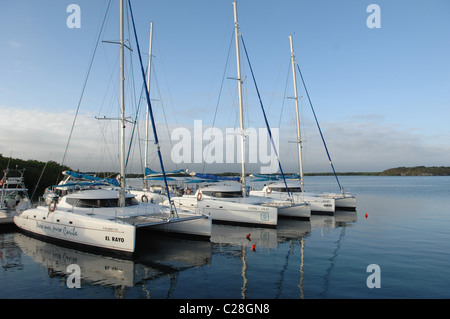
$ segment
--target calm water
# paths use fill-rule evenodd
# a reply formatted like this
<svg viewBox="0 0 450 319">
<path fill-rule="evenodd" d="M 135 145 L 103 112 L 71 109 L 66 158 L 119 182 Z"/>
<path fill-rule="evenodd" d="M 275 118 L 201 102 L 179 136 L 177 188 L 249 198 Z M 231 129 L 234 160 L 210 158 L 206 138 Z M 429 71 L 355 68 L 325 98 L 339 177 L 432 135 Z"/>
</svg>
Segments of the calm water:
<svg viewBox="0 0 450 319">
<path fill-rule="evenodd" d="M 74 250 L 43 242 L 14 231 L 0 233 L 0 299 L 30 298 L 137 299 L 224 299 L 305 299 L 352 298 L 375 299 L 400 298 L 450 298 L 450 177 L 347 177 L 339 177 L 342 185 L 358 196 L 357 212 L 338 212 L 333 216 L 313 216 L 310 221 L 283 220 L 275 230 L 232 226 L 214 226 L 212 243 L 169 238 L 155 238 L 143 233 L 139 238 L 149 243 L 140 247 L 135 260 L 123 260 Z M 333 177 L 307 177 L 305 183 L 309 191 L 337 190 Z M 81 274 L 81 288 L 69 288 L 67 282 L 71 273 L 66 268 L 72 264 L 79 265 Z M 379 265 L 379 288 L 368 288 L 367 279 L 373 274 L 366 269 L 371 264 Z M 251 234 L 250 240 L 246 239 L 247 234 Z"/>
</svg>

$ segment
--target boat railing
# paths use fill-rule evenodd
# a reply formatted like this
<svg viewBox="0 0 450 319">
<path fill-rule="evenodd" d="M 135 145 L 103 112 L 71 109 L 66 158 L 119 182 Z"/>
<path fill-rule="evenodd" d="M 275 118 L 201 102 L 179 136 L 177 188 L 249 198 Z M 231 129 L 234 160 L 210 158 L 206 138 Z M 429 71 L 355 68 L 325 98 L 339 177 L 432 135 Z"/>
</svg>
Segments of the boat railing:
<svg viewBox="0 0 450 319">
<path fill-rule="evenodd" d="M 97 215 L 106 215 L 105 210 L 102 214 L 96 210 L 103 208 L 104 209 L 111 209 L 114 211 L 114 215 L 113 219 L 117 221 L 121 221 L 124 217 L 149 217 L 168 218 L 171 216 L 170 209 L 167 207 L 154 204 L 148 205 L 130 205 L 123 207 L 110 207 L 94 204 L 88 204 L 84 203 L 81 207 L 78 201 L 73 201 L 75 202 L 70 203 L 70 207 L 69 212 L 74 213 L 83 214 L 93 218 Z M 87 213 L 87 209 L 91 211 Z"/>
</svg>

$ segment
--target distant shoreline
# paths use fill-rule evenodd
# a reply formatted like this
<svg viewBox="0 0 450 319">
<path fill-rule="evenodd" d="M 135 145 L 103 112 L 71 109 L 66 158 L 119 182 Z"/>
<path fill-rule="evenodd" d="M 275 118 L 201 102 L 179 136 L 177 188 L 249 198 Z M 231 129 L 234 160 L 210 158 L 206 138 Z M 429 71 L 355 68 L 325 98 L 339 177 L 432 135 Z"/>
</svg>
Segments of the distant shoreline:
<svg viewBox="0 0 450 319">
<path fill-rule="evenodd" d="M 31 194 L 38 196 L 42 195 L 46 187 L 57 184 L 62 178 L 61 173 L 65 170 L 71 170 L 69 167 L 60 165 L 52 161 L 46 163 L 35 160 L 25 160 L 14 158 L 9 158 L 5 157 L 0 154 L 0 167 L 3 178 L 3 171 L 7 168 L 16 168 L 25 169 L 24 177 L 26 186 Z M 438 167 L 434 166 L 431 167 L 419 166 L 413 167 L 402 167 L 392 168 L 379 172 L 343 172 L 335 173 L 339 176 L 450 176 L 450 167 L 446 167 L 442 166 Z M 107 177 L 114 177 L 119 174 L 116 172 L 96 172 L 96 176 Z M 326 173 L 305 173 L 305 176 L 334 176 L 331 171 Z M 212 173 L 210 174 L 225 176 L 239 176 L 239 173 L 233 172 L 225 172 L 223 173 Z M 127 174 L 127 178 L 143 178 L 143 174 Z M 188 174 L 184 174 L 170 175 L 173 176 L 188 176 Z M 284 175 L 292 175 L 290 172 Z M 281 176 L 278 173 L 273 175 Z"/>
<path fill-rule="evenodd" d="M 420 166 L 415 166 L 413 167 L 402 167 L 392 168 L 385 170 L 381 172 L 336 172 L 336 175 L 341 176 L 450 176 L 450 167 L 441 166 L 439 167 L 434 166 L 430 167 Z M 332 172 L 326 172 L 322 173 L 304 173 L 305 176 L 332 176 L 335 174 Z M 217 174 L 215 175 L 230 176 L 237 176 L 240 174 L 238 173 L 227 172 L 229 173 Z M 291 175 L 294 173 L 285 173 L 285 175 Z M 267 174 L 270 175 L 280 175 L 280 173 L 275 174 Z"/>
</svg>

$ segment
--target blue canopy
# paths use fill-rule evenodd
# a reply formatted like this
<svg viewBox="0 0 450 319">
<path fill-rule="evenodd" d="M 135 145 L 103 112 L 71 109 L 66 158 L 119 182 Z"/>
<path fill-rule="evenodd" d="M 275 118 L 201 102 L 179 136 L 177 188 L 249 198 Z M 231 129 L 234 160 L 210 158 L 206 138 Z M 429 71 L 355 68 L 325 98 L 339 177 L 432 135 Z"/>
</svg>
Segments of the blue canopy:
<svg viewBox="0 0 450 319">
<path fill-rule="evenodd" d="M 215 175 L 207 174 L 195 173 L 195 176 L 199 178 L 204 179 L 211 181 L 239 181 L 240 177 L 219 176 Z"/>
<path fill-rule="evenodd" d="M 82 179 L 94 182 L 97 182 L 104 183 L 112 185 L 117 186 L 119 185 L 119 181 L 117 179 L 113 178 L 101 178 L 88 174 L 78 173 L 71 171 L 65 171 L 64 174 L 73 177 L 77 179 Z"/>
<path fill-rule="evenodd" d="M 167 175 L 168 174 L 174 174 L 185 173 L 185 170 L 181 169 L 179 170 L 175 170 L 167 172 L 161 172 L 154 171 L 151 169 L 147 167 L 146 167 L 144 172 L 145 174 L 145 176 L 163 176 L 164 173 Z"/>
</svg>

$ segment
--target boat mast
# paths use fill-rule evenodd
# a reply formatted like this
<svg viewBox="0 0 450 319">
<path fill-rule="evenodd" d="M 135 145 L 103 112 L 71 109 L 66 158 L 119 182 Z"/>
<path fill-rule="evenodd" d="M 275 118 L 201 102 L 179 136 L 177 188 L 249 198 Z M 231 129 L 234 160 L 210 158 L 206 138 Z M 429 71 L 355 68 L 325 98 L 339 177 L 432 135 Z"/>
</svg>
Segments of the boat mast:
<svg viewBox="0 0 450 319">
<path fill-rule="evenodd" d="M 120 172 L 121 190 L 119 198 L 120 206 L 123 207 L 125 206 L 125 189 L 126 185 L 125 174 L 125 117 L 124 78 L 124 23 L 123 19 L 124 15 L 124 11 L 123 0 L 120 0 L 120 63 L 120 78 L 121 100 L 120 102 L 121 106 L 121 155 Z"/>
<path fill-rule="evenodd" d="M 145 128 L 146 132 L 145 147 L 145 152 L 144 179 L 144 185 L 146 190 L 148 190 L 148 183 L 146 179 L 145 178 L 145 170 L 148 166 L 149 168 L 148 161 L 148 140 L 149 118 L 149 111 L 147 106 L 146 111 L 146 124 Z M 153 21 L 151 21 L 150 26 L 150 32 L 149 53 L 148 69 L 147 76 L 147 89 L 150 95 L 150 89 L 151 69 L 152 49 L 153 27 Z"/>
<path fill-rule="evenodd" d="M 290 42 L 291 55 L 292 69 L 293 76 L 294 92 L 294 96 L 296 108 L 297 131 L 297 138 L 299 158 L 299 178 L 301 186 L 301 190 L 303 193 L 303 182 L 304 178 L 303 169 L 302 159 L 301 132 L 300 128 L 299 109 L 297 86 L 295 66 L 295 56 L 293 46 L 293 42 L 292 35 L 289 36 Z"/>
<path fill-rule="evenodd" d="M 236 49 L 237 61 L 238 91 L 239 97 L 240 119 L 241 143 L 241 185 L 243 197 L 246 197 L 245 184 L 245 135 L 243 122 L 242 89 L 242 84 L 240 62 L 239 39 L 239 32 L 240 34 L 237 16 L 237 3 L 235 0 L 233 3 L 234 12 L 235 32 Z"/>
</svg>

